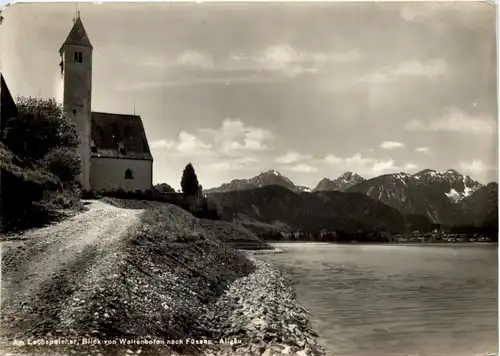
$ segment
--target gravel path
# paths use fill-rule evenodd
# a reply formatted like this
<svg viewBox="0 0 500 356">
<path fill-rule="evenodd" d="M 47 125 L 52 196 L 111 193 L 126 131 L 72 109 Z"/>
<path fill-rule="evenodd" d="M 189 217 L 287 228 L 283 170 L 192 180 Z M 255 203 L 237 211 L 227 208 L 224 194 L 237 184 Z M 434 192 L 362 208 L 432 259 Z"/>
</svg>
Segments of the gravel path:
<svg viewBox="0 0 500 356">
<path fill-rule="evenodd" d="M 93 201 L 87 204 L 88 210 L 63 222 L 45 228 L 32 230 L 2 242 L 2 284 L 0 345 L 3 355 L 56 355 L 60 356 L 77 355 L 113 356 L 130 355 L 178 355 L 177 351 L 190 355 L 271 355 L 324 356 L 307 319 L 307 311 L 296 305 L 295 296 L 288 276 L 280 270 L 250 255 L 264 252 L 249 252 L 247 256 L 228 247 L 251 243 L 260 248 L 268 246 L 246 230 L 234 225 L 213 221 L 200 221 L 180 208 L 167 204 L 153 204 L 142 202 L 111 202 Z M 115 340 L 122 338 L 133 340 L 199 340 L 208 338 L 216 342 L 221 338 L 228 340 L 217 345 L 177 346 L 83 344 L 82 339 Z M 80 340 L 80 344 L 33 345 L 35 340 Z M 16 341 L 24 341 L 24 346 L 16 345 Z"/>
<path fill-rule="evenodd" d="M 2 328 L 0 332 L 3 341 L 20 337 L 26 338 L 45 331 L 49 333 L 57 328 L 65 301 L 70 298 L 79 284 L 85 280 L 89 267 L 99 258 L 101 266 L 106 260 L 106 255 L 111 245 L 119 242 L 124 236 L 133 232 L 139 224 L 142 210 L 122 209 L 93 200 L 87 211 L 58 224 L 26 232 L 16 240 L 2 242 L 2 314 L 1 318 Z"/>
</svg>

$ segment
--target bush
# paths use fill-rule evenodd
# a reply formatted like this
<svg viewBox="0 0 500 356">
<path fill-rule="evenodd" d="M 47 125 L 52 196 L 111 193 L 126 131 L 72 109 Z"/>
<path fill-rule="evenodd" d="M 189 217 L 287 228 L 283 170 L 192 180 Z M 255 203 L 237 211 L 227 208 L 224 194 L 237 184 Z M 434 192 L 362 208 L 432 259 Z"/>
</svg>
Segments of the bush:
<svg viewBox="0 0 500 356">
<path fill-rule="evenodd" d="M 18 98 L 17 113 L 6 120 L 3 142 L 0 148 L 0 169 L 2 169 L 2 204 L 1 209 L 2 227 L 8 226 L 13 228 L 16 226 L 29 227 L 31 223 L 36 224 L 50 222 L 45 220 L 54 216 L 57 204 L 61 203 L 63 208 L 72 205 L 72 198 L 56 199 L 49 192 L 60 193 L 64 190 L 78 189 L 73 180 L 80 171 L 79 162 L 75 150 L 78 145 L 78 136 L 74 123 L 63 114 L 62 107 L 53 99 L 47 100 L 36 98 Z"/>
<path fill-rule="evenodd" d="M 203 198 L 203 218 L 213 220 L 221 220 L 221 215 L 219 206 L 213 201 L 207 198 Z"/>
<path fill-rule="evenodd" d="M 58 147 L 49 151 L 41 161 L 41 166 L 58 177 L 63 183 L 75 181 L 76 177 L 81 173 L 81 160 L 76 150 L 74 149 L 63 147 Z"/>
<path fill-rule="evenodd" d="M 95 190 L 82 190 L 80 196 L 81 199 L 99 199 L 103 198 L 103 195 L 99 192 Z"/>
<path fill-rule="evenodd" d="M 161 193 L 175 193 L 175 189 L 166 183 L 159 183 L 161 184 L 156 184 L 154 187 L 155 190 Z"/>
</svg>

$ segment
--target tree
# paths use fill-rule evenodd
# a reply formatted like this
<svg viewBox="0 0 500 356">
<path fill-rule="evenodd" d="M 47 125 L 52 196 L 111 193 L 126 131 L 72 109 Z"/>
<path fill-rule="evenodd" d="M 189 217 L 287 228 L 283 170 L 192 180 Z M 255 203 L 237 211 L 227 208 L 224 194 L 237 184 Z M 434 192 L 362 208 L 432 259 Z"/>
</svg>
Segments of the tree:
<svg viewBox="0 0 500 356">
<path fill-rule="evenodd" d="M 185 195 L 192 196 L 196 196 L 198 193 L 198 187 L 199 185 L 196 173 L 195 172 L 194 168 L 190 162 L 189 164 L 187 164 L 183 172 L 183 175 L 181 181 L 181 185 L 182 191 Z"/>
<path fill-rule="evenodd" d="M 4 143 L 12 152 L 15 155 L 24 161 L 33 163 L 43 161 L 46 155 L 52 150 L 58 148 L 76 149 L 79 142 L 75 124 L 71 119 L 66 117 L 63 112 L 62 107 L 56 103 L 55 99 L 45 99 L 29 97 L 21 97 L 17 99 L 18 115 L 7 120 L 5 130 Z"/>
</svg>

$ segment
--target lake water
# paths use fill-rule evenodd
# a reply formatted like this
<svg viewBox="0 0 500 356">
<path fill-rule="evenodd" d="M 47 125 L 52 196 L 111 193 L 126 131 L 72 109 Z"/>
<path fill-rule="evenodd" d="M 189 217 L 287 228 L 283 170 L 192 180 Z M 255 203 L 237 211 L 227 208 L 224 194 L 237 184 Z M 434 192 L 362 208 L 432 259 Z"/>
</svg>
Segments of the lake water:
<svg viewBox="0 0 500 356">
<path fill-rule="evenodd" d="M 330 355 L 381 356 L 417 354 L 422 355 L 475 355 L 498 351 L 498 246 L 491 244 L 403 245 L 343 245 L 312 243 L 277 243 L 277 247 L 284 249 L 285 253 L 258 257 L 287 269 L 296 283 L 295 287 L 299 304 L 309 310 L 314 328 L 320 335 L 320 340 Z"/>
</svg>

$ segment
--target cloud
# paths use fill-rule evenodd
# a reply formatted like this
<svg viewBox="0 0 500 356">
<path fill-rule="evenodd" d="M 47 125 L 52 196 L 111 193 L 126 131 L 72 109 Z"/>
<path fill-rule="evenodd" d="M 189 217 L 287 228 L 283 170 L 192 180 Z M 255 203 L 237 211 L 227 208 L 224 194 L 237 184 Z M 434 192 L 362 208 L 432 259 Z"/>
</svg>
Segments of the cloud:
<svg viewBox="0 0 500 356">
<path fill-rule="evenodd" d="M 256 157 L 244 157 L 237 159 L 220 161 L 209 164 L 210 168 L 219 171 L 224 171 L 243 170 L 252 169 L 256 166 L 254 165 L 260 161 Z"/>
<path fill-rule="evenodd" d="M 222 123 L 221 126 L 218 130 L 208 129 L 202 130 L 212 136 L 215 144 L 221 152 L 227 155 L 243 154 L 246 152 L 264 151 L 269 149 L 269 142 L 274 138 L 274 134 L 269 130 L 262 128 L 247 126 L 239 119 L 225 118 Z"/>
<path fill-rule="evenodd" d="M 168 149 L 173 147 L 174 143 L 173 141 L 169 141 L 165 139 L 159 139 L 161 140 L 153 141 L 150 143 L 150 147 L 154 149 L 157 148 L 166 148 Z"/>
<path fill-rule="evenodd" d="M 422 62 L 416 60 L 412 61 L 402 62 L 396 65 L 381 68 L 359 79 L 360 82 L 365 83 L 377 84 L 393 82 L 405 77 L 422 77 L 433 78 L 448 73 L 448 67 L 445 61 L 441 59 L 437 60 Z"/>
<path fill-rule="evenodd" d="M 197 153 L 201 151 L 205 151 L 211 148 L 211 145 L 205 143 L 196 136 L 186 132 L 180 132 L 178 142 L 176 149 L 178 152 L 190 154 Z"/>
<path fill-rule="evenodd" d="M 295 48 L 289 45 L 272 45 L 253 55 L 248 56 L 241 53 L 233 53 L 226 63 L 227 69 L 236 70 L 266 71 L 284 74 L 289 77 L 293 77 L 305 73 L 319 73 L 324 71 L 331 65 L 337 63 L 344 63 L 355 62 L 362 58 L 362 55 L 355 51 L 340 53 L 327 53 L 303 51 Z"/>
<path fill-rule="evenodd" d="M 304 163 L 300 163 L 289 167 L 285 167 L 286 170 L 289 170 L 295 172 L 306 173 L 310 173 L 317 172 L 318 170 L 318 168 Z"/>
<path fill-rule="evenodd" d="M 190 50 L 180 53 L 171 60 L 149 55 L 138 58 L 131 58 L 126 61 L 135 66 L 138 62 L 141 66 L 161 69 L 165 74 L 164 80 L 156 80 L 123 85 L 116 88 L 117 91 L 133 91 L 158 88 L 165 86 L 218 85 L 228 85 L 242 83 L 246 84 L 275 82 L 306 73 L 324 73 L 332 64 L 356 61 L 363 57 L 357 52 L 353 51 L 342 53 L 326 53 L 302 51 L 287 45 L 274 45 L 249 55 L 241 53 L 232 53 L 226 58 L 216 62 L 211 55 L 200 51 Z"/>
<path fill-rule="evenodd" d="M 230 119 L 228 118 L 223 120 L 221 126 L 217 129 L 200 129 L 198 133 L 203 139 L 192 133 L 181 131 L 175 140 L 161 139 L 150 143 L 151 148 L 161 151 L 184 156 L 209 155 L 215 160 L 226 160 L 230 161 L 232 165 L 240 165 L 244 162 L 255 162 L 256 158 L 251 155 L 253 154 L 269 150 L 269 145 L 274 137 L 273 133 L 269 130 L 257 127 L 247 126 L 239 119 Z M 227 166 L 227 164 L 218 163 L 220 167 Z M 209 137 L 203 137 L 204 134 Z"/>
<path fill-rule="evenodd" d="M 420 2 L 406 3 L 400 7 L 400 16 L 406 21 L 411 22 L 440 21 L 446 18 L 448 21 L 452 20 L 458 21 L 463 25 L 476 27 L 487 24 L 490 19 L 494 16 L 495 12 L 490 10 L 493 4 L 477 2 L 442 2 Z"/>
<path fill-rule="evenodd" d="M 421 153 L 428 153 L 430 152 L 430 148 L 428 147 L 419 147 L 414 149 L 416 150 L 414 151 Z"/>
<path fill-rule="evenodd" d="M 341 158 L 332 154 L 327 155 L 324 160 L 327 164 L 335 165 L 344 164 L 350 164 L 355 165 L 364 166 L 371 163 L 375 161 L 376 160 L 372 158 L 362 157 L 360 153 L 358 153 L 350 157 L 345 158 Z"/>
<path fill-rule="evenodd" d="M 164 87 L 174 87 L 200 85 L 227 85 L 243 83 L 246 84 L 255 84 L 276 82 L 280 80 L 279 78 L 264 77 L 255 75 L 236 75 L 234 76 L 228 76 L 208 77 L 198 76 L 191 78 L 186 77 L 186 78 L 161 81 L 155 81 L 141 82 L 119 86 L 114 89 L 117 91 L 134 91 L 159 88 Z"/>
<path fill-rule="evenodd" d="M 155 141 L 151 142 L 151 148 L 156 149 L 165 150 L 182 155 L 197 155 L 210 153 L 212 146 L 206 143 L 196 136 L 190 133 L 184 132 L 186 131 L 181 131 L 178 136 L 175 140 L 170 140 L 162 139 Z"/>
<path fill-rule="evenodd" d="M 405 166 L 405 170 L 411 171 L 416 169 L 419 167 L 415 164 L 411 163 L 407 163 Z"/>
<path fill-rule="evenodd" d="M 381 143 L 380 147 L 384 149 L 388 149 L 401 148 L 406 146 L 403 143 L 391 141 L 385 141 Z"/>
<path fill-rule="evenodd" d="M 303 154 L 293 151 L 288 151 L 286 154 L 278 157 L 274 160 L 278 163 L 285 164 L 291 164 L 303 161 L 309 160 L 313 158 L 311 155 Z"/>
<path fill-rule="evenodd" d="M 401 8 L 400 12 L 400 16 L 406 21 L 411 22 L 420 22 L 431 18 L 435 16 L 436 12 L 440 11 L 447 9 L 442 6 L 433 6 L 430 4 L 404 4 Z"/>
<path fill-rule="evenodd" d="M 430 121 L 426 122 L 419 120 L 412 120 L 406 123 L 405 128 L 410 131 L 435 131 L 477 134 L 497 133 L 496 123 L 491 115 L 472 115 L 456 108 L 451 108 L 446 114 L 441 117 L 433 119 Z"/>
<path fill-rule="evenodd" d="M 376 174 L 382 174 L 386 172 L 387 171 L 393 171 L 399 168 L 395 166 L 395 165 L 393 160 L 391 159 L 389 160 L 381 161 L 377 161 L 373 164 L 372 168 L 372 172 Z"/>
<path fill-rule="evenodd" d="M 344 160 L 347 164 L 351 164 L 364 165 L 368 164 L 375 161 L 376 160 L 372 158 L 362 157 L 360 153 L 357 153 L 357 154 L 351 157 L 349 157 Z"/>
<path fill-rule="evenodd" d="M 162 58 L 151 56 L 146 56 L 142 58 L 141 58 L 136 62 L 131 62 L 130 58 L 127 61 L 128 63 L 145 67 L 149 67 L 158 68 L 164 67 L 169 64 Z"/>
<path fill-rule="evenodd" d="M 187 51 L 177 56 L 176 61 L 176 65 L 181 65 L 201 68 L 202 69 L 214 69 L 214 62 L 212 57 L 208 54 L 202 53 L 195 51 Z"/>
<path fill-rule="evenodd" d="M 181 53 L 180 53 L 173 57 L 167 59 L 162 56 L 147 55 L 136 58 L 128 58 L 127 62 L 131 64 L 147 67 L 160 68 L 167 70 L 174 68 L 185 67 L 204 69 L 212 69 L 215 67 L 213 58 L 209 54 L 193 50 L 187 50 Z"/>
<path fill-rule="evenodd" d="M 356 172 L 362 174 L 374 174 L 376 175 L 381 174 L 387 171 L 399 169 L 395 164 L 392 159 L 382 160 L 378 160 L 374 158 L 370 157 L 364 157 L 359 153 L 358 153 L 350 157 L 343 158 L 336 156 L 332 154 L 328 155 L 324 158 L 324 162 L 329 165 L 342 166 L 342 169 Z"/>
<path fill-rule="evenodd" d="M 470 162 L 462 161 L 460 162 L 460 166 L 463 171 L 473 173 L 477 173 L 489 171 L 495 169 L 492 167 L 490 167 L 480 160 L 474 159 L 474 160 Z"/>
</svg>

